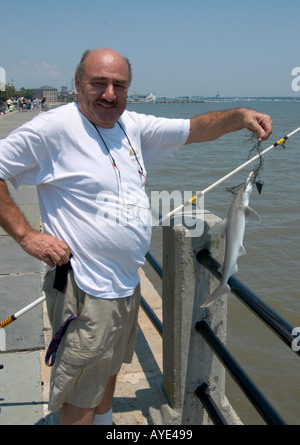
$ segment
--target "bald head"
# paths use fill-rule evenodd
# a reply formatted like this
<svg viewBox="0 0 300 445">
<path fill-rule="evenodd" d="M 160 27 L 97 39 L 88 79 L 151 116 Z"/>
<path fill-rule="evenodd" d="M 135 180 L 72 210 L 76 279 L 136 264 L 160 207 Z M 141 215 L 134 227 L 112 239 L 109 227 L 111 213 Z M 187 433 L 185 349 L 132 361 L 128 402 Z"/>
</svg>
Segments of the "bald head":
<svg viewBox="0 0 300 445">
<path fill-rule="evenodd" d="M 88 58 L 91 58 L 96 61 L 117 61 L 123 62 L 126 66 L 128 71 L 128 85 L 130 86 L 132 79 L 132 69 L 129 60 L 116 51 L 112 49 L 106 48 L 101 48 L 94 50 L 86 50 L 83 54 L 79 63 L 76 70 L 76 75 L 79 81 L 81 80 L 84 73 L 85 67 L 85 63 Z"/>
</svg>

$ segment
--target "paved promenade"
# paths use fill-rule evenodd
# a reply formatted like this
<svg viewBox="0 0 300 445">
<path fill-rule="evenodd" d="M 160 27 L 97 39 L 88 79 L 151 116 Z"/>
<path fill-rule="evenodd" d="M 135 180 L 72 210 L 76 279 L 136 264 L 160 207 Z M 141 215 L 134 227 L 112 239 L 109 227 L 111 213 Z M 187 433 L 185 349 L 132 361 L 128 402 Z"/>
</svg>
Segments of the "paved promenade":
<svg viewBox="0 0 300 445">
<path fill-rule="evenodd" d="M 4 365 L 0 372 L 0 425 L 54 425 L 58 423 L 58 412 L 54 415 L 48 412 L 47 408 L 49 385 L 49 369 L 44 364 L 45 349 L 48 345 L 52 335 L 45 308 L 44 302 L 5 327 L 6 351 L 0 352 L 0 365 Z M 129 365 L 124 365 L 118 377 L 113 410 L 113 420 L 116 425 L 147 425 L 149 406 L 157 408 L 157 397 L 162 381 L 161 368 L 162 364 L 161 339 L 141 308 L 139 319 L 139 332 L 134 361 Z M 41 290 L 43 271 L 43 264 L 28 255 L 0 228 L 0 322 L 42 296 Z M 35 187 L 25 186 L 16 191 L 10 186 L 10 191 L 14 199 L 35 229 L 40 230 L 40 215 Z M 18 111 L 0 117 L 0 138 L 6 137 L 11 131 L 39 113 L 35 111 L 18 112 Z M 142 294 L 161 318 L 161 299 L 142 271 L 141 272 Z"/>
</svg>

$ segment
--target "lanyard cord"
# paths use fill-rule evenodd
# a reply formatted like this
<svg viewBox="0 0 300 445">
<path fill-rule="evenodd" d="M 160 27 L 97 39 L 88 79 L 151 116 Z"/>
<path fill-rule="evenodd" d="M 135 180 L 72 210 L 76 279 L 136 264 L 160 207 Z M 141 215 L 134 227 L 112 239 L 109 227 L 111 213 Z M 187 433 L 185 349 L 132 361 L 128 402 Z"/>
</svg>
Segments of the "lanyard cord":
<svg viewBox="0 0 300 445">
<path fill-rule="evenodd" d="M 130 140 L 125 130 L 119 122 L 118 120 L 117 122 L 118 124 L 121 129 L 126 137 L 131 149 L 134 154 L 136 160 L 139 166 L 139 168 L 138 173 L 142 176 L 143 176 L 146 182 L 146 187 L 147 185 L 147 178 L 144 174 L 142 166 L 132 145 Z"/>
<path fill-rule="evenodd" d="M 94 127 L 99 135 L 107 151 L 109 157 L 112 163 L 113 167 L 115 167 L 117 169 L 119 177 L 119 179 L 121 178 L 120 171 L 109 149 L 105 141 L 97 127 L 94 123 L 92 123 Z"/>
<path fill-rule="evenodd" d="M 143 176 L 146 182 L 146 187 L 147 185 L 147 177 L 144 175 L 142 166 L 133 147 L 129 138 L 127 134 L 124 129 L 118 121 L 117 122 L 118 124 L 121 129 L 126 137 L 130 147 L 134 155 L 139 167 L 138 172 L 141 176 Z M 117 169 L 119 175 L 119 179 L 121 177 L 119 168 L 118 167 L 104 139 L 96 125 L 92 123 L 97 132 L 101 139 L 106 149 L 111 161 L 113 166 Z"/>
</svg>

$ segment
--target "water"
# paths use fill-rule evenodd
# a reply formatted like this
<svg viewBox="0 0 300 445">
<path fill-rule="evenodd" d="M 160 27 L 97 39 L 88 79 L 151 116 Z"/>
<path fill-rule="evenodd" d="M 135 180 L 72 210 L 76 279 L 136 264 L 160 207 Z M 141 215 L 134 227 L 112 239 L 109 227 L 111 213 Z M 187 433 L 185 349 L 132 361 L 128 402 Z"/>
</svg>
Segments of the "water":
<svg viewBox="0 0 300 445">
<path fill-rule="evenodd" d="M 299 232 L 300 210 L 299 202 L 300 192 L 299 176 L 300 168 L 300 131 L 286 142 L 286 149 L 277 148 L 269 153 L 265 158 L 262 178 L 264 185 L 261 196 L 254 190 L 251 197 L 250 204 L 262 218 L 262 223 L 247 224 L 244 242 L 247 254 L 239 258 L 239 271 L 236 276 L 293 326 L 300 327 L 299 308 L 299 289 L 296 284 L 299 273 L 299 257 L 300 237 Z M 293 353 L 233 296 L 228 298 L 228 331 L 227 346 L 253 380 L 288 424 L 300 424 L 300 409 L 299 358 Z M 204 189 L 247 160 L 249 150 L 253 147 L 253 142 L 249 142 L 247 130 L 226 135 L 216 141 L 183 147 L 174 158 L 149 166 L 147 170 L 151 190 L 174 190 L 198 192 Z M 273 121 L 273 133 L 269 139 L 262 144 L 262 150 L 300 126 L 300 102 L 274 101 L 258 101 L 246 102 L 184 104 L 129 104 L 128 109 L 148 114 L 169 117 L 189 117 L 206 112 L 243 106 L 270 114 Z M 226 216 L 233 196 L 225 191 L 225 187 L 236 185 L 244 181 L 251 165 L 205 195 L 205 207 L 222 218 Z M 245 424 L 265 424 L 228 375 L 227 380 L 227 396 Z M 161 264 L 161 228 L 154 228 L 152 245 L 150 250 Z M 159 292 L 161 291 L 160 283 L 148 265 L 147 271 Z"/>
</svg>

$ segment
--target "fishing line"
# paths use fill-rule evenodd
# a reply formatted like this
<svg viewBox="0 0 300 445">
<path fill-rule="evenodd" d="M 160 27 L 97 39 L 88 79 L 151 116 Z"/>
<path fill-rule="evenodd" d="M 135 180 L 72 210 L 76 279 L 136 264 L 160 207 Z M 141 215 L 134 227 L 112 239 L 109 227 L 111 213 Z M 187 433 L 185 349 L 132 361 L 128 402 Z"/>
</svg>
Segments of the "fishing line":
<svg viewBox="0 0 300 445">
<path fill-rule="evenodd" d="M 187 201 L 182 204 L 175 209 L 159 219 L 159 220 L 153 223 L 153 226 L 157 226 L 168 220 L 176 213 L 181 210 L 188 205 L 189 205 L 196 201 L 199 197 L 203 195 L 217 186 L 256 160 L 265 155 L 270 151 L 280 145 L 284 147 L 287 140 L 289 138 L 300 130 L 300 127 L 299 127 L 293 131 L 276 142 L 250 159 L 246 162 L 235 169 L 214 183 L 191 198 Z"/>
<path fill-rule="evenodd" d="M 253 180 L 253 184 L 255 181 L 259 194 L 261 194 L 262 188 L 264 183 L 265 182 L 261 180 L 261 173 L 263 169 L 264 163 L 264 159 L 261 153 L 262 150 L 261 141 L 260 141 L 254 137 L 256 136 L 254 134 L 251 139 L 255 138 L 254 147 L 249 151 L 248 160 L 256 154 L 260 155 L 259 156 L 259 163 L 254 167 L 253 172 L 254 176 Z"/>
<path fill-rule="evenodd" d="M 261 179 L 261 173 L 263 169 L 264 162 L 264 158 L 261 153 L 262 151 L 261 141 L 259 141 L 256 137 L 254 133 L 251 137 L 247 139 L 247 143 L 249 141 L 253 143 L 253 147 L 249 150 L 248 159 L 248 160 L 252 158 L 253 156 L 258 155 L 259 157 L 259 161 L 257 165 L 252 169 L 253 175 L 253 183 L 255 183 L 258 191 L 260 195 L 261 193 L 264 182 Z M 228 187 L 227 186 L 226 191 L 231 193 L 235 195 L 238 191 L 240 187 L 244 185 L 244 182 L 241 183 L 235 186 Z"/>
</svg>

